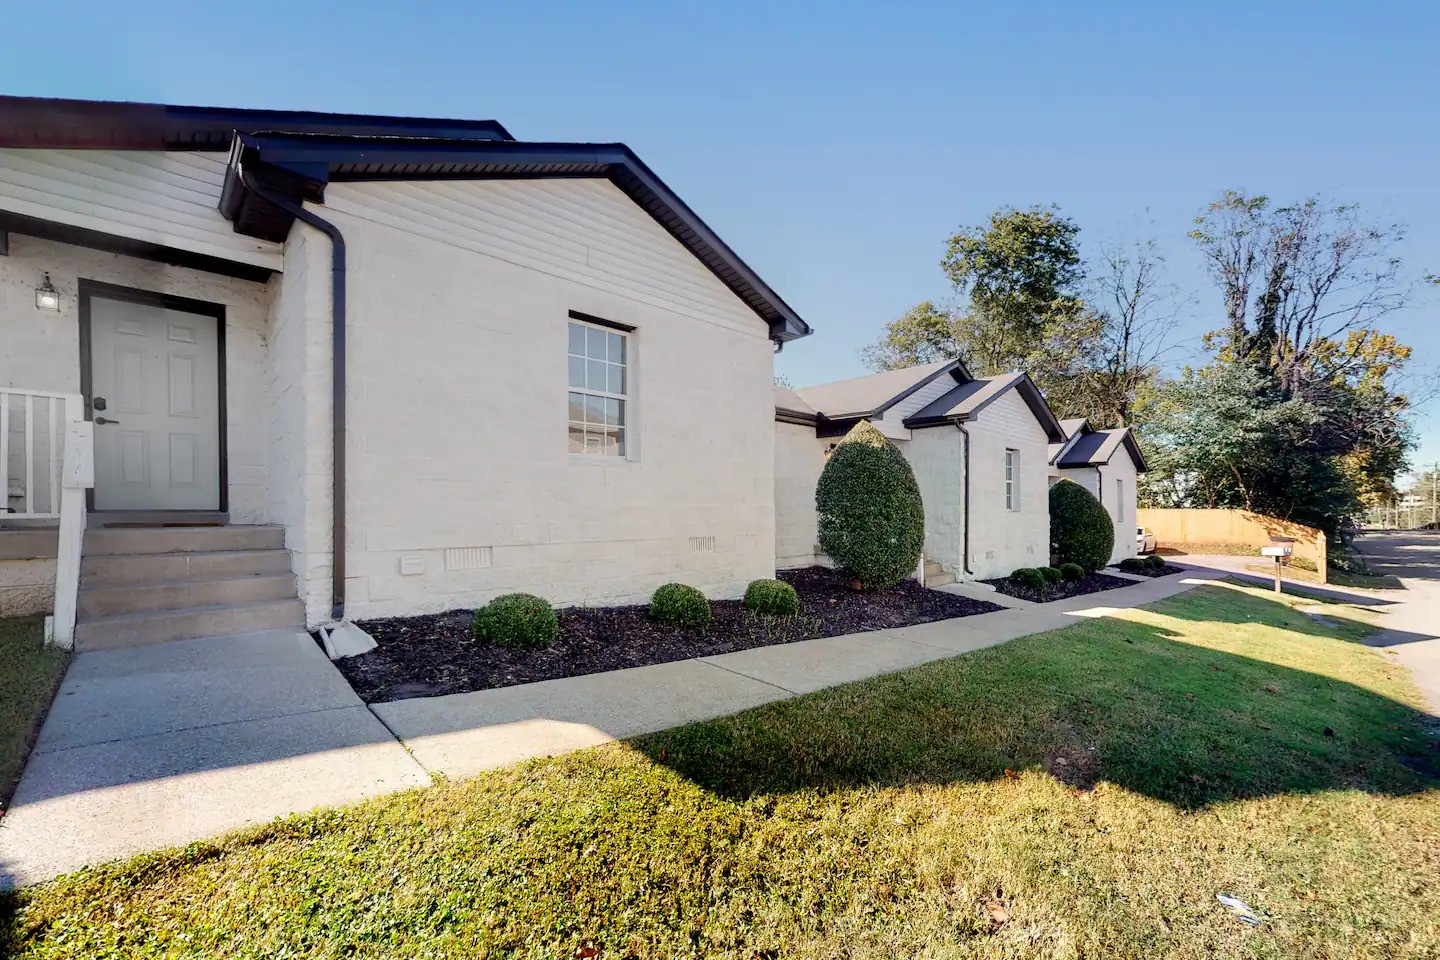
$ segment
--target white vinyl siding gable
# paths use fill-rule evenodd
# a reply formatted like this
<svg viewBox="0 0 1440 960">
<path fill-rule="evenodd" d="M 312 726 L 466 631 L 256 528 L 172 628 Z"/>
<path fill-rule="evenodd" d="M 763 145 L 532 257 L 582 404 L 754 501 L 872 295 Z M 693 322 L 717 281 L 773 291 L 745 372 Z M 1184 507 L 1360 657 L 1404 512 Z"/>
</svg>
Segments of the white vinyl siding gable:
<svg viewBox="0 0 1440 960">
<path fill-rule="evenodd" d="M 769 338 L 766 324 L 690 252 L 612 182 L 598 179 L 427 181 L 368 183 L 331 183 L 327 188 L 324 210 L 408 233 L 643 303 L 708 324 L 724 326 L 761 338 Z"/>
<path fill-rule="evenodd" d="M 0 148 L 0 210 L 149 243 L 278 270 L 282 267 L 281 245 L 240 235 L 218 210 L 228 155 L 224 153 L 81 150 L 35 150 Z"/>
</svg>

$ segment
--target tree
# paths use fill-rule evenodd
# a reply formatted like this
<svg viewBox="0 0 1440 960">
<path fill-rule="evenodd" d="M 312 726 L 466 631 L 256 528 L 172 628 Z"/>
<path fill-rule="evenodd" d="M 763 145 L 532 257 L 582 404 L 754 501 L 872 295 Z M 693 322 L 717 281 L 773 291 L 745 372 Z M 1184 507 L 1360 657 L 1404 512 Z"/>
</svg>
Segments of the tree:
<svg viewBox="0 0 1440 960">
<path fill-rule="evenodd" d="M 1407 291 L 1399 276 L 1400 262 L 1392 250 L 1405 234 L 1401 226 L 1367 224 L 1355 205 L 1329 205 L 1313 197 L 1291 205 L 1275 207 L 1267 196 L 1228 191 L 1199 216 L 1190 235 L 1199 245 L 1223 296 L 1226 325 L 1209 339 L 1228 358 L 1272 371 L 1286 395 L 1301 391 L 1311 380 L 1330 380 L 1338 368 L 1354 360 L 1346 352 L 1332 349 L 1354 331 L 1363 330 L 1405 304 Z"/>
<path fill-rule="evenodd" d="M 1146 491 L 1147 501 L 1176 506 L 1237 507 L 1314 526 L 1333 534 L 1359 506 L 1353 488 L 1337 462 L 1349 448 L 1342 415 L 1314 399 L 1285 397 L 1272 377 L 1240 363 L 1218 363 L 1199 370 L 1186 370 L 1182 377 L 1166 385 L 1150 428 L 1152 475 Z"/>
<path fill-rule="evenodd" d="M 905 458 L 872 423 L 861 420 L 834 449 L 819 478 L 816 494 L 820 546 L 840 569 L 864 587 L 889 587 L 915 573 L 924 545 L 924 515 L 922 499 L 911 468 Z"/>
<path fill-rule="evenodd" d="M 861 354 L 875 369 L 892 369 L 959 356 L 976 375 L 987 376 L 1023 369 L 1062 404 L 1085 367 L 1085 352 L 1098 331 L 1098 322 L 1075 291 L 1084 275 L 1076 242 L 1079 226 L 1054 210 L 1036 207 L 1025 210 L 1006 208 L 993 213 L 988 224 L 960 229 L 949 238 L 941 265 L 963 307 L 923 302 L 887 325 L 884 335 Z"/>
<path fill-rule="evenodd" d="M 1088 351 L 1092 363 L 1076 393 L 1077 411 L 1102 428 L 1134 424 L 1137 403 L 1152 391 L 1159 376 L 1162 361 L 1171 348 L 1181 309 L 1177 289 L 1163 279 L 1165 262 L 1153 238 L 1130 246 L 1108 245 L 1103 248 L 1092 295 L 1099 324 L 1097 343 Z"/>
</svg>

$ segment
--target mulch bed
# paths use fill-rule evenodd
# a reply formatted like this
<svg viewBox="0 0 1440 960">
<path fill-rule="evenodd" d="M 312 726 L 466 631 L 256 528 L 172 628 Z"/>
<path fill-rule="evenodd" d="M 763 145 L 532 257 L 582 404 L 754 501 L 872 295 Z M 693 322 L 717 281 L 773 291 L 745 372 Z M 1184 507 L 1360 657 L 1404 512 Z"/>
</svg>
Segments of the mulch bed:
<svg viewBox="0 0 1440 960">
<path fill-rule="evenodd" d="M 912 625 L 997 611 L 997 605 L 924 588 L 911 580 L 883 591 L 857 592 L 842 577 L 820 566 L 779 575 L 798 590 L 802 610 L 796 618 L 762 618 L 745 609 L 741 601 L 713 601 L 713 622 L 703 630 L 687 630 L 652 622 L 644 605 L 559 610 L 560 636 L 554 644 L 544 649 L 517 650 L 485 645 L 472 636 L 473 610 L 456 610 L 439 614 L 365 621 L 358 625 L 377 640 L 377 649 L 335 663 L 363 700 L 371 703 L 472 691 L 675 661 L 815 638 Z"/>
<path fill-rule="evenodd" d="M 1134 581 L 1097 572 L 1088 574 L 1079 581 L 1065 581 L 1037 590 L 1015 583 L 1007 578 L 994 579 L 982 581 L 995 587 L 997 591 L 1006 595 L 1035 602 L 1048 602 L 1085 594 L 1095 593 L 1132 585 Z"/>
<path fill-rule="evenodd" d="M 1172 564 L 1167 563 L 1164 567 L 1158 570 L 1149 569 L 1133 571 L 1126 570 L 1125 573 L 1137 576 L 1143 576 L 1151 579 L 1186 572 L 1185 568 Z"/>
</svg>

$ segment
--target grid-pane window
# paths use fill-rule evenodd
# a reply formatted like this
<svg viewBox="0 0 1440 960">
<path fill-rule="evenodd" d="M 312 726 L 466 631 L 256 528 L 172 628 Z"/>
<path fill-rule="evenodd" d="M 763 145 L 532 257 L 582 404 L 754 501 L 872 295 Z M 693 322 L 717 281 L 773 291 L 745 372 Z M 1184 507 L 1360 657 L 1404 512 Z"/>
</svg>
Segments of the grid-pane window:
<svg viewBox="0 0 1440 960">
<path fill-rule="evenodd" d="M 1018 476 L 1019 458 L 1018 450 L 1008 449 L 1005 451 L 1004 466 L 1004 488 L 1006 509 L 1012 511 L 1018 510 L 1019 506 Z"/>
<path fill-rule="evenodd" d="M 568 330 L 568 385 L 569 450 L 573 453 L 618 456 L 625 456 L 629 381 L 628 358 L 628 334 L 589 324 L 571 321 Z"/>
</svg>

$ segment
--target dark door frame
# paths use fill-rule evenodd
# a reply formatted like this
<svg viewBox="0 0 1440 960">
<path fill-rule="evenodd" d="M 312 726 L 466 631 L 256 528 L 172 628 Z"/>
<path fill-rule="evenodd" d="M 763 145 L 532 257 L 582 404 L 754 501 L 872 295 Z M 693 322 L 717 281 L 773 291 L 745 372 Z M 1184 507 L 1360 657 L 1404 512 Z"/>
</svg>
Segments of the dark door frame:
<svg viewBox="0 0 1440 960">
<path fill-rule="evenodd" d="M 226 334 L 226 307 L 220 304 L 81 278 L 78 282 L 78 316 L 80 364 L 80 384 L 86 420 L 93 419 L 92 397 L 91 302 L 94 297 L 150 305 L 213 318 L 217 322 L 218 380 L 218 512 L 228 512 L 228 440 Z M 94 488 L 86 490 L 87 512 L 95 512 Z"/>
</svg>

